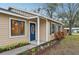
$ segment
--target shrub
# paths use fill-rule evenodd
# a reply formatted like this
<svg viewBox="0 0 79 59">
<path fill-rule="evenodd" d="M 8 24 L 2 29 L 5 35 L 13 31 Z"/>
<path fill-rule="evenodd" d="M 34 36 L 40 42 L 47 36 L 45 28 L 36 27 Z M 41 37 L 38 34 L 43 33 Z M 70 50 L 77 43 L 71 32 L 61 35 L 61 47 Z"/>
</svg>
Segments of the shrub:
<svg viewBox="0 0 79 59">
<path fill-rule="evenodd" d="M 29 43 L 24 42 L 20 42 L 18 43 L 14 43 L 10 45 L 2 46 L 0 46 L 0 52 L 8 51 L 9 50 L 20 47 L 25 45 Z"/>
<path fill-rule="evenodd" d="M 55 39 L 58 40 L 59 40 L 59 37 L 58 32 L 55 32 L 54 35 Z"/>
<path fill-rule="evenodd" d="M 63 32 L 61 32 L 61 38 L 63 39 L 65 37 L 65 33 Z"/>
<path fill-rule="evenodd" d="M 56 40 L 60 40 L 64 38 L 64 32 L 58 31 L 59 32 L 55 32 L 54 35 L 54 36 Z"/>
<path fill-rule="evenodd" d="M 30 51 L 35 52 L 36 50 L 36 48 L 32 48 L 32 50 Z"/>
</svg>

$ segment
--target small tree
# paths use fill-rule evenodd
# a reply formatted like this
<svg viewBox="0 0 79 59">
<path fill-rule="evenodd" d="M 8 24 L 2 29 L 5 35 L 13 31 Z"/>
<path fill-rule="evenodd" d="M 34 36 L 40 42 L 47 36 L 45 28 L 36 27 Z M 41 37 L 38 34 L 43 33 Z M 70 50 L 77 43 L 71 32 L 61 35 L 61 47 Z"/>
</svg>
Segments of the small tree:
<svg viewBox="0 0 79 59">
<path fill-rule="evenodd" d="M 46 12 L 47 10 L 47 15 L 51 18 L 53 18 L 55 12 L 58 6 L 58 4 L 56 3 L 48 3 L 47 5 Z"/>
</svg>

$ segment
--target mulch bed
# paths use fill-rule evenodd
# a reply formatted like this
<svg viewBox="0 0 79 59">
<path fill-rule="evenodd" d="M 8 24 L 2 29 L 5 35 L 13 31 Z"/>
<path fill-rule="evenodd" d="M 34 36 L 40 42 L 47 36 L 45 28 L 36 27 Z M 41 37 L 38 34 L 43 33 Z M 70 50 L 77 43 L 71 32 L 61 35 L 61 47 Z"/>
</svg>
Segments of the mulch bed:
<svg viewBox="0 0 79 59">
<path fill-rule="evenodd" d="M 18 55 L 25 55 L 23 54 L 30 55 L 42 55 L 46 52 L 48 52 L 51 48 L 55 48 L 59 43 L 60 45 L 61 40 L 52 40 L 50 41 L 45 43 L 33 48 L 23 52 Z"/>
</svg>

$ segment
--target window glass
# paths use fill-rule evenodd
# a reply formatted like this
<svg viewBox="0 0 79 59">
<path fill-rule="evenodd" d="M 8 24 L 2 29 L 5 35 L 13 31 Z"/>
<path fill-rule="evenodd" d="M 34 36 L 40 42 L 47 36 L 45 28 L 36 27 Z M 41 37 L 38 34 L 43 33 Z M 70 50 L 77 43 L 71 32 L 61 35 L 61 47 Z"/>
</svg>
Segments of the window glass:
<svg viewBox="0 0 79 59">
<path fill-rule="evenodd" d="M 59 32 L 61 30 L 61 26 L 59 24 L 58 28 Z"/>
<path fill-rule="evenodd" d="M 54 33 L 55 31 L 55 25 L 51 23 L 50 28 L 50 34 Z"/>
<path fill-rule="evenodd" d="M 24 35 L 25 33 L 25 22 L 24 21 L 20 21 L 11 19 L 11 36 L 13 36 Z"/>
</svg>

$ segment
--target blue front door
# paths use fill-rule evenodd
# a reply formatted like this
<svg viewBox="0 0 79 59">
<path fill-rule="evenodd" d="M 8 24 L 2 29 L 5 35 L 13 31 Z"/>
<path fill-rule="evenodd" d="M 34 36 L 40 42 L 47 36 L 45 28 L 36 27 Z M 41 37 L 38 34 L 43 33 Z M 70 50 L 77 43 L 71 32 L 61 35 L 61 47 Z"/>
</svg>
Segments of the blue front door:
<svg viewBox="0 0 79 59">
<path fill-rule="evenodd" d="M 35 40 L 35 24 L 34 23 L 30 23 L 30 41 L 31 41 Z"/>
</svg>

